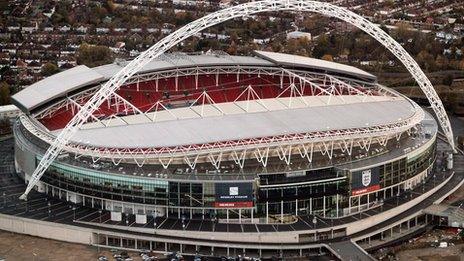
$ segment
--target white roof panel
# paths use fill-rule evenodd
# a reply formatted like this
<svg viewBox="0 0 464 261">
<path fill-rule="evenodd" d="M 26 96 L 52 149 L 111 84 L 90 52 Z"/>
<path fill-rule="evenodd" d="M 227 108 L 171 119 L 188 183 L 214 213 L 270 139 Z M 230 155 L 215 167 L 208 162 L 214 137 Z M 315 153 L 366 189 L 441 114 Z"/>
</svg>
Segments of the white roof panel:
<svg viewBox="0 0 464 261">
<path fill-rule="evenodd" d="M 104 80 L 104 76 L 84 65 L 80 65 L 62 72 L 46 78 L 33 84 L 16 94 L 12 97 L 15 102 L 29 111 L 53 99 L 61 96 L 65 93 L 67 93 L 85 86 L 97 83 Z"/>
<path fill-rule="evenodd" d="M 346 74 L 359 77 L 364 78 L 371 80 L 376 80 L 376 76 L 355 67 L 338 63 L 317 59 L 296 55 L 264 51 L 253 51 L 257 56 L 270 61 L 276 64 L 283 65 L 287 67 L 303 67 Z"/>
<path fill-rule="evenodd" d="M 302 108 L 222 115 L 199 118 L 190 118 L 130 125 L 122 125 L 103 128 L 81 129 L 72 137 L 73 141 L 101 147 L 136 148 L 159 147 L 166 147 L 208 143 L 289 134 L 363 127 L 389 124 L 410 117 L 415 113 L 415 109 L 411 103 L 403 98 L 371 102 L 361 102 L 349 104 L 337 104 L 328 106 L 306 107 Z"/>
</svg>

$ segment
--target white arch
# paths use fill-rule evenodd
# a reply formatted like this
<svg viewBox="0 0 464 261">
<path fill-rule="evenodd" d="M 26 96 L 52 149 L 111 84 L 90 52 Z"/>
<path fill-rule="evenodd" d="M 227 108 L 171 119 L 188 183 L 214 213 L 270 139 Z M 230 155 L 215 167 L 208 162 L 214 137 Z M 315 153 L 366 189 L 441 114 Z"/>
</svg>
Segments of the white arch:
<svg viewBox="0 0 464 261">
<path fill-rule="evenodd" d="M 417 82 L 428 99 L 451 146 L 454 150 L 454 141 L 450 124 L 442 103 L 429 80 L 411 56 L 391 37 L 377 26 L 360 16 L 344 8 L 327 3 L 304 0 L 266 0 L 262 1 L 251 2 L 231 7 L 212 13 L 186 25 L 164 38 L 134 59 L 108 81 L 101 88 L 79 111 L 61 132 L 50 146 L 34 172 L 24 193 L 20 198 L 25 200 L 29 192 L 34 187 L 45 171 L 61 151 L 72 136 L 111 94 L 117 90 L 122 84 L 136 73 L 145 65 L 169 49 L 185 39 L 207 28 L 231 19 L 263 12 L 276 11 L 304 11 L 313 12 L 340 19 L 357 27 L 376 39 L 395 55 L 405 66 Z"/>
</svg>

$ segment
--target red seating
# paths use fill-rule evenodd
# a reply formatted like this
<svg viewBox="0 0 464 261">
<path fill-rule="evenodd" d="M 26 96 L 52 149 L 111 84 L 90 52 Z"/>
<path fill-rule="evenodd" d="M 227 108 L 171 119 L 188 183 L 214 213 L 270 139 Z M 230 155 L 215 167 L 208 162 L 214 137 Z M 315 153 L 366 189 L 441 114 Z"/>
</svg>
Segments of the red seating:
<svg viewBox="0 0 464 261">
<path fill-rule="evenodd" d="M 143 112 L 155 109 L 155 104 L 159 101 L 165 106 L 171 108 L 191 105 L 205 90 L 215 103 L 232 102 L 236 100 L 247 100 L 247 93 L 241 94 L 248 86 L 252 86 L 257 95 L 262 99 L 274 98 L 280 95 L 280 97 L 290 97 L 290 90 L 284 91 L 288 86 L 292 79 L 285 76 L 281 82 L 281 76 L 259 75 L 249 75 L 243 74 L 239 75 L 237 82 L 237 74 L 223 74 L 218 77 L 214 74 L 210 75 L 203 75 L 179 76 L 176 82 L 175 77 L 164 79 L 153 80 L 144 82 L 134 83 L 122 86 L 116 93 Z M 51 116 L 40 119 L 43 124 L 51 130 L 63 128 L 72 118 L 76 111 L 69 106 L 60 109 Z M 97 118 L 104 118 L 116 114 L 129 114 L 133 113 L 131 107 L 126 105 L 120 100 L 113 98 L 110 102 L 104 102 L 94 114 Z M 322 92 L 316 88 L 313 92 L 310 85 L 307 83 L 303 89 L 303 95 L 317 95 Z M 341 94 L 351 94 L 348 90 L 342 86 L 336 86 Z M 368 91 L 359 86 L 358 90 L 364 92 Z M 299 85 L 299 80 L 294 82 Z M 80 101 L 81 104 L 86 101 Z"/>
</svg>

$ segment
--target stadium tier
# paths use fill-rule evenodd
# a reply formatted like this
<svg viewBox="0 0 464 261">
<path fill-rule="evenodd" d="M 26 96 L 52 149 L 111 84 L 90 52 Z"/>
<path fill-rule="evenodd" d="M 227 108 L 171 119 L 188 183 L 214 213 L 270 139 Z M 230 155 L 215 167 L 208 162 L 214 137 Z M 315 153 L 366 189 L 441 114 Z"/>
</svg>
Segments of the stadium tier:
<svg viewBox="0 0 464 261">
<path fill-rule="evenodd" d="M 35 187 L 36 191 L 77 204 L 110 212 L 110 221 L 118 222 L 127 217 L 136 217 L 136 223 L 145 224 L 151 219 L 180 220 L 184 227 L 184 221 L 209 220 L 216 224 L 294 224 L 306 219 L 307 226 L 316 226 L 313 217 L 338 221 L 376 209 L 408 192 L 423 186 L 430 176 L 436 160 L 437 124 L 432 116 L 406 97 L 378 83 L 376 77 L 357 68 L 332 62 L 291 55 L 256 50 L 252 56 L 234 56 L 212 52 L 197 54 L 171 53 L 151 62 L 130 79 L 105 101 L 77 131 Z M 103 84 L 121 69 L 127 62 L 120 61 L 90 69 L 82 65 L 43 79 L 13 96 L 14 103 L 24 112 L 14 125 L 16 170 L 27 183 L 45 151 L 75 114 Z M 355 233 L 365 228 L 339 225 L 309 236 L 305 240 Z M 215 239 L 234 241 L 233 236 L 216 233 Z M 196 235 L 193 231 L 189 236 L 197 238 L 211 238 L 199 231 Z M 174 226 L 161 233 L 176 233 Z"/>
</svg>

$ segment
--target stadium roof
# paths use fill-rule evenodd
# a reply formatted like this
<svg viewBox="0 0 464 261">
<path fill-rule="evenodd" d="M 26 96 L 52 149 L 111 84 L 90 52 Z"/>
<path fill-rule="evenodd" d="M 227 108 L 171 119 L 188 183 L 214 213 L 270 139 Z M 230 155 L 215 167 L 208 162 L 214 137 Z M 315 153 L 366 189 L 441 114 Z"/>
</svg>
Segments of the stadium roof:
<svg viewBox="0 0 464 261">
<path fill-rule="evenodd" d="M 276 110 L 195 118 L 189 118 L 146 123 L 87 129 L 81 129 L 72 137 L 72 141 L 97 147 L 130 148 L 169 147 L 211 143 L 254 138 L 267 137 L 290 134 L 380 126 L 398 122 L 413 116 L 416 111 L 412 103 L 405 99 L 396 97 L 381 100 L 375 99 L 363 102 L 354 102 L 349 104 L 339 103 L 334 105 L 314 106 L 292 109 Z M 309 98 L 318 99 L 313 96 Z"/>
<path fill-rule="evenodd" d="M 103 76 L 88 67 L 84 65 L 81 65 L 57 74 L 53 75 L 35 83 L 14 95 L 13 99 L 19 107 L 26 108 L 27 110 L 31 110 L 49 101 L 62 96 L 65 94 L 85 86 L 94 84 L 104 80 Z"/>
<path fill-rule="evenodd" d="M 328 61 L 324 60 L 295 55 L 280 53 L 264 51 L 253 51 L 257 56 L 270 61 L 276 64 L 281 65 L 288 67 L 301 67 L 314 69 L 326 71 L 331 72 L 336 72 L 359 77 L 365 79 L 372 80 L 376 80 L 376 76 L 355 67 L 338 63 Z"/>
<path fill-rule="evenodd" d="M 235 56 L 211 54 L 190 55 L 186 54 L 172 54 L 164 55 L 158 59 L 151 62 L 138 72 L 143 73 L 187 67 L 230 66 L 240 65 L 245 66 L 257 66 L 268 67 L 272 66 L 295 67 L 302 67 L 311 69 L 322 70 L 326 72 L 335 72 L 371 80 L 375 80 L 375 76 L 354 67 L 326 61 L 293 55 L 259 51 L 255 51 L 257 57 L 247 56 Z M 51 76 L 33 84 L 13 96 L 14 103 L 24 111 L 29 112 L 59 97 L 64 97 L 70 92 L 108 80 L 126 65 L 128 61 L 124 61 L 92 68 L 82 65 Z"/>
</svg>

